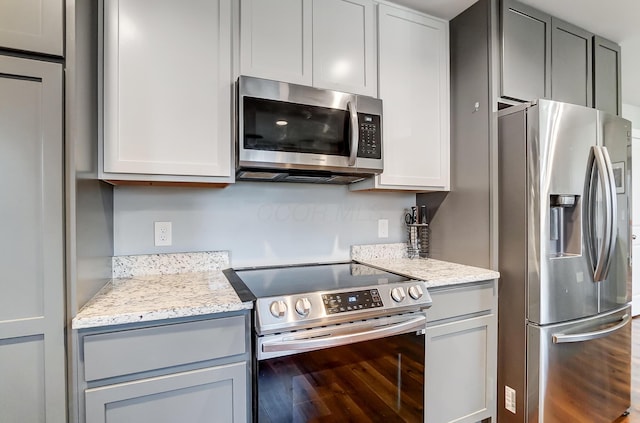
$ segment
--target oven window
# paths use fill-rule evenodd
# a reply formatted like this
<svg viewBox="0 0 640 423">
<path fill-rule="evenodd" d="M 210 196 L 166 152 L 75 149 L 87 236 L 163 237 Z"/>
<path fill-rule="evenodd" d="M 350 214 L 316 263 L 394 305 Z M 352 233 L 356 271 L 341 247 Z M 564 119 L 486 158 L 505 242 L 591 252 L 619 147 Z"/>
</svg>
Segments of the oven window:
<svg viewBox="0 0 640 423">
<path fill-rule="evenodd" d="M 305 105 L 247 97 L 243 97 L 244 127 L 244 148 L 256 150 L 348 156 L 350 151 L 349 142 L 349 113 L 344 110 Z"/>
<path fill-rule="evenodd" d="M 258 421 L 270 423 L 327 421 L 338 422 L 422 422 L 424 418 L 424 378 L 425 336 L 411 333 L 354 344 L 258 361 Z"/>
</svg>

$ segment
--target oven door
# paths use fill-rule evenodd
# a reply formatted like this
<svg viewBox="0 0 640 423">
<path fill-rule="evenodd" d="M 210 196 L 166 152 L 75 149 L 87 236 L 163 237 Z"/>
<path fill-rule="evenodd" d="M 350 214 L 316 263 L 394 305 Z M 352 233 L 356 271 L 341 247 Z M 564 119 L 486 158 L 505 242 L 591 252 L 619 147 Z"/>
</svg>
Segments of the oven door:
<svg viewBox="0 0 640 423">
<path fill-rule="evenodd" d="M 406 315 L 386 317 L 326 328 L 262 337 L 257 340 L 258 356 L 256 376 L 257 420 L 261 422 L 356 421 L 415 422 L 424 420 L 424 374 L 426 318 L 423 313 L 412 313 Z"/>
</svg>

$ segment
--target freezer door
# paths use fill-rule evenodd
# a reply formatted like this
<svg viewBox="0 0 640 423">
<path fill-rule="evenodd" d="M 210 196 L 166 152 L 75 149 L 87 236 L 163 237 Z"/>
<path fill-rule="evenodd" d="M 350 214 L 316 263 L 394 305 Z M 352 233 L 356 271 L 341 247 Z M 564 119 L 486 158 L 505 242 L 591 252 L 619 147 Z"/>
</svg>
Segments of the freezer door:
<svg viewBox="0 0 640 423">
<path fill-rule="evenodd" d="M 617 229 L 614 239 L 614 250 L 611 256 L 608 277 L 600 283 L 600 312 L 616 309 L 627 303 L 631 300 L 631 226 L 630 222 L 631 204 L 631 125 L 629 121 L 602 111 L 598 111 L 598 144 L 603 145 L 607 150 L 610 158 L 615 184 L 615 189 Z"/>
<path fill-rule="evenodd" d="M 527 375 L 528 380 L 526 413 L 528 422 L 612 422 L 630 407 L 631 337 L 631 312 L 629 306 L 619 310 L 569 323 L 552 325 L 544 327 L 528 325 Z"/>
</svg>

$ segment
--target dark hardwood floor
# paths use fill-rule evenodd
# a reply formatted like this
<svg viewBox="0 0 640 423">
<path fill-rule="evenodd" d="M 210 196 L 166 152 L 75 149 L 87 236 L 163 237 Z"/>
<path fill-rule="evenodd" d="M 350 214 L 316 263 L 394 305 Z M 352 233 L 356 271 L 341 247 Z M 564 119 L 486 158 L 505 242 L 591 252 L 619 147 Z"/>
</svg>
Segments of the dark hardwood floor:
<svg viewBox="0 0 640 423">
<path fill-rule="evenodd" d="M 632 383 L 631 404 L 632 404 L 629 416 L 620 418 L 615 421 L 615 423 L 640 423 L 640 317 L 633 318 L 632 331 Z"/>
</svg>

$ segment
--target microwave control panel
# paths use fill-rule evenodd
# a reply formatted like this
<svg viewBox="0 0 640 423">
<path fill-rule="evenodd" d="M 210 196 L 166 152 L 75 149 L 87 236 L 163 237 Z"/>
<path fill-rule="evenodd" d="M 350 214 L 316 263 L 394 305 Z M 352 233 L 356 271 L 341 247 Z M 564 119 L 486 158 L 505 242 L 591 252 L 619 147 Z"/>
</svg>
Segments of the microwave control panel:
<svg viewBox="0 0 640 423">
<path fill-rule="evenodd" d="M 357 157 L 377 159 L 381 159 L 381 132 L 380 117 L 381 116 L 363 113 L 358 113 L 359 137 L 358 150 Z"/>
<path fill-rule="evenodd" d="M 325 309 L 327 314 L 333 314 L 352 311 L 382 307 L 383 305 L 380 295 L 377 289 L 372 289 L 368 290 L 338 293 L 324 294 L 322 296 Z"/>
</svg>

